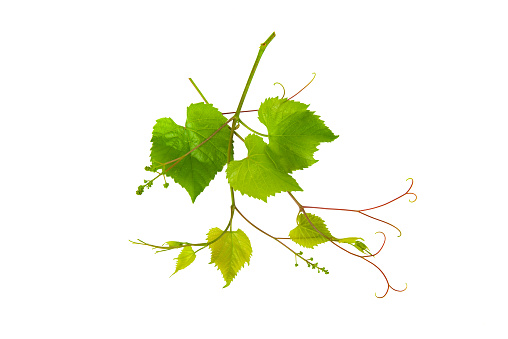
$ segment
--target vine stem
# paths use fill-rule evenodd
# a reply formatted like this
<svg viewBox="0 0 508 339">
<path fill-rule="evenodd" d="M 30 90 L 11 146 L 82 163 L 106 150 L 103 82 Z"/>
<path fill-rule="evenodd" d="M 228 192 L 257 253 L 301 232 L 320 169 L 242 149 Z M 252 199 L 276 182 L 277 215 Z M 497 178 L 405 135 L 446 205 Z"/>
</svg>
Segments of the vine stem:
<svg viewBox="0 0 508 339">
<path fill-rule="evenodd" d="M 199 94 L 206 104 L 208 104 L 208 102 L 200 90 L 197 86 L 192 79 L 193 78 L 188 78 L 196 90 L 197 90 Z"/>
<path fill-rule="evenodd" d="M 268 38 L 268 39 L 260 45 L 258 53 L 256 59 L 252 68 L 243 92 L 235 114 L 232 119 L 233 119 L 229 141 L 228 146 L 227 164 L 229 164 L 232 159 L 232 149 L 233 139 L 234 133 L 238 125 L 239 115 L 247 94 L 249 88 L 259 63 L 264 52 L 269 43 L 273 40 L 275 36 L 275 31 Z M 231 184 L 230 184 L 232 219 L 235 209 L 235 203 L 234 190 Z"/>
<path fill-rule="evenodd" d="M 279 240 L 281 238 L 277 238 L 269 234 L 255 225 L 242 214 L 236 206 L 235 208 L 236 210 L 244 220 L 248 222 L 249 224 L 262 233 L 275 240 L 285 247 L 298 257 L 306 262 L 307 264 L 312 265 L 312 262 L 310 262 L 299 254 L 293 250 L 285 244 Z"/>
<path fill-rule="evenodd" d="M 255 61 L 246 84 L 239 103 L 237 109 L 233 118 L 233 122 L 231 130 L 230 140 L 228 148 L 228 159 L 227 163 L 229 163 L 231 159 L 231 152 L 233 136 L 233 132 L 236 128 L 239 117 L 240 112 L 244 102 L 249 88 L 259 63 L 264 52 L 269 43 L 273 40 L 275 36 L 275 32 L 273 32 L 264 43 L 261 44 L 259 48 L 258 54 Z"/>
<path fill-rule="evenodd" d="M 173 249 L 192 246 L 203 246 L 194 252 L 196 253 L 198 252 L 202 249 L 217 241 L 225 234 L 227 230 L 231 228 L 232 224 L 233 216 L 234 212 L 232 206 L 231 210 L 231 214 L 230 219 L 227 226 L 219 236 L 213 240 L 205 243 L 196 243 L 198 244 L 185 243 L 179 246 L 159 246 L 150 244 L 143 241 L 139 239 L 136 239 L 140 242 L 136 242 L 129 240 L 131 243 L 136 244 L 149 246 L 155 249 L 160 249 L 162 250 L 156 252 L 156 253 Z"/>
<path fill-rule="evenodd" d="M 231 161 L 233 137 L 235 133 L 235 129 L 237 128 L 237 122 L 239 119 L 239 115 L 247 94 L 249 88 L 258 65 L 263 54 L 266 48 L 275 36 L 275 32 L 273 32 L 264 43 L 261 44 L 259 51 L 250 74 L 246 84 L 235 115 L 231 118 L 211 135 L 201 143 L 193 149 L 181 157 L 173 160 L 170 162 L 177 161 L 173 165 L 164 172 L 166 172 L 177 164 L 186 156 L 209 140 L 233 119 L 233 123 L 230 129 L 231 131 L 228 146 L 228 151 L 227 164 Z M 230 184 L 231 202 L 231 216 L 228 225 L 220 236 L 211 242 L 198 245 L 203 245 L 196 253 L 219 239 L 228 229 L 232 232 L 232 226 L 235 208 L 235 200 L 233 187 Z M 204 101 L 208 104 L 208 102 L 197 86 L 191 78 L 189 79 Z M 243 140 L 243 138 L 239 137 Z"/>
</svg>

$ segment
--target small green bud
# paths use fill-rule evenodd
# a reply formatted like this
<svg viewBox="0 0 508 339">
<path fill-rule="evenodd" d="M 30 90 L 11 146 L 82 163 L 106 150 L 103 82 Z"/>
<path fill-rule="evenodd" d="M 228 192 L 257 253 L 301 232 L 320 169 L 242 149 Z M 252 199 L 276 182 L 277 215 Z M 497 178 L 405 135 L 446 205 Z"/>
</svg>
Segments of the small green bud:
<svg viewBox="0 0 508 339">
<path fill-rule="evenodd" d="M 298 267 L 298 264 L 296 262 L 295 267 Z"/>
<path fill-rule="evenodd" d="M 164 189 L 165 188 L 168 188 L 169 184 L 170 183 L 167 183 L 163 184 Z"/>
<path fill-rule="evenodd" d="M 141 186 L 138 186 L 138 188 L 136 192 L 137 195 L 141 195 L 142 194 L 144 190 L 144 186 L 143 185 L 139 185 Z"/>
<path fill-rule="evenodd" d="M 313 258 L 312 257 L 308 260 L 313 261 Z"/>
</svg>

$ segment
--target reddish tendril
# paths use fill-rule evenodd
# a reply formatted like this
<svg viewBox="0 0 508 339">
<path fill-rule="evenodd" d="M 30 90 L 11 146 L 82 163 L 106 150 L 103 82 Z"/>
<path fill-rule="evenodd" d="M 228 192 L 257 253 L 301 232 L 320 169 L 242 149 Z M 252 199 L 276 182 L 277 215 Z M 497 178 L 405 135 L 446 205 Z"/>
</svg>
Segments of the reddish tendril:
<svg viewBox="0 0 508 339">
<path fill-rule="evenodd" d="M 329 241 L 333 244 L 344 251 L 352 255 L 360 258 L 366 261 L 371 264 L 379 270 L 383 276 L 387 284 L 387 289 L 384 295 L 380 297 L 378 297 L 376 293 L 375 295 L 378 298 L 384 298 L 387 294 L 390 288 L 395 291 L 400 292 L 404 292 L 407 288 L 407 284 L 406 282 L 406 287 L 402 290 L 398 290 L 392 287 L 389 282 L 384 272 L 376 265 L 372 262 L 365 258 L 370 257 L 372 257 L 380 253 L 386 241 L 386 237 L 384 233 L 382 232 L 376 232 L 376 234 L 378 233 L 382 233 L 384 237 L 383 243 L 381 247 L 375 254 L 362 256 L 363 255 L 358 255 L 347 250 L 342 247 L 334 242 L 335 241 Z M 308 217 L 307 218 L 308 220 L 315 229 L 319 232 L 312 223 Z"/>
<path fill-rule="evenodd" d="M 241 113 L 248 112 L 252 112 L 257 111 L 259 110 L 245 110 L 244 111 L 240 111 Z M 228 114 L 234 114 L 237 112 L 225 112 L 227 113 L 222 113 L 223 115 Z"/>
<path fill-rule="evenodd" d="M 400 229 L 392 224 L 385 221 L 371 216 L 367 214 L 360 211 L 357 213 L 359 213 L 368 217 L 379 221 L 389 225 L 398 230 L 399 232 L 399 233 L 398 237 L 402 236 L 400 235 L 402 234 Z"/>
<path fill-rule="evenodd" d="M 314 76 L 309 83 L 305 86 L 298 92 L 294 95 L 291 97 L 287 99 L 290 100 L 301 92 L 308 86 L 310 85 L 316 76 L 316 73 L 311 73 L 315 75 Z"/>
<path fill-rule="evenodd" d="M 329 210 L 347 211 L 360 213 L 361 214 L 373 219 L 380 221 L 389 225 L 393 227 L 399 231 L 399 237 L 401 236 L 401 232 L 399 228 L 398 228 L 392 224 L 380 219 L 371 216 L 365 213 L 362 212 L 366 211 L 371 210 L 387 205 L 401 198 L 406 195 L 414 195 L 415 199 L 413 200 L 408 200 L 412 203 L 416 201 L 417 200 L 417 196 L 415 193 L 409 192 L 411 189 L 413 185 L 414 181 L 411 177 L 406 180 L 411 180 L 411 184 L 407 191 L 401 195 L 383 204 L 374 207 L 363 209 L 352 209 L 330 208 L 323 207 L 307 206 L 301 206 L 304 208 L 322 209 Z"/>
<path fill-rule="evenodd" d="M 290 100 L 300 93 L 301 92 L 312 83 L 312 82 L 316 76 L 316 73 L 311 73 L 315 75 L 314 76 L 310 82 L 299 91 L 287 100 Z M 240 111 L 241 113 L 248 112 L 252 112 L 257 111 L 259 110 L 246 110 L 244 111 Z M 234 114 L 237 112 L 226 112 L 221 114 L 224 114 L 222 115 L 229 114 Z"/>
<path fill-rule="evenodd" d="M 390 288 L 395 291 L 398 292 L 402 292 L 406 290 L 407 288 L 407 283 L 404 285 L 406 285 L 404 289 L 400 290 L 393 288 L 390 284 L 386 276 L 382 270 L 376 265 L 370 261 L 364 258 L 361 259 L 363 259 L 371 264 L 379 270 L 385 279 L 386 282 L 388 286 L 387 285 L 387 289 L 384 295 L 380 297 L 379 297 L 376 292 L 375 295 L 378 298 L 384 298 L 387 294 L 388 293 Z"/>
</svg>

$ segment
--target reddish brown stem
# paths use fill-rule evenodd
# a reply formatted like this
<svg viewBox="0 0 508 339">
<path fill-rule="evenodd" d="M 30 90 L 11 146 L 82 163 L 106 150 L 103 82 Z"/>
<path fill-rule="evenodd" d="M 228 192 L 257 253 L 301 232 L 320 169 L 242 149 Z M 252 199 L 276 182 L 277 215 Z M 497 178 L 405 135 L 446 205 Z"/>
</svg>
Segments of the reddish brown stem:
<svg viewBox="0 0 508 339">
<path fill-rule="evenodd" d="M 240 111 L 240 113 L 249 112 L 259 111 L 257 110 L 246 110 L 244 111 Z M 236 112 L 236 111 L 234 112 L 228 112 L 222 113 L 223 115 L 230 114 L 235 114 Z"/>
</svg>

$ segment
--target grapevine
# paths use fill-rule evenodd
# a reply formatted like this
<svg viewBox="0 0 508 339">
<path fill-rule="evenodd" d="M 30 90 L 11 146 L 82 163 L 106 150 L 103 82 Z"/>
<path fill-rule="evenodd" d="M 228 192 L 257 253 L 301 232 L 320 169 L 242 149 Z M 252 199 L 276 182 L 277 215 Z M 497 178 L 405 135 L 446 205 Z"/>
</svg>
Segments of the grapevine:
<svg viewBox="0 0 508 339">
<path fill-rule="evenodd" d="M 384 298 L 390 289 L 401 292 L 407 289 L 394 289 L 381 269 L 369 259 L 379 254 L 386 243 L 385 232 L 376 232 L 384 237 L 382 246 L 373 255 L 361 237 L 338 238 L 332 235 L 322 218 L 307 211 L 322 209 L 357 213 L 395 228 L 401 236 L 401 230 L 389 222 L 374 217 L 367 212 L 387 205 L 407 195 L 415 197 L 410 202 L 416 201 L 417 196 L 410 191 L 413 185 L 413 178 L 406 192 L 383 204 L 363 209 L 350 209 L 302 205 L 291 192 L 304 191 L 291 175 L 294 171 L 306 169 L 318 161 L 313 156 L 321 142 L 331 142 L 338 138 L 313 111 L 308 110 L 309 105 L 292 100 L 315 79 L 315 73 L 311 81 L 297 93 L 286 99 L 284 87 L 279 83 L 284 92 L 281 98 L 277 97 L 268 98 L 262 102 L 257 110 L 242 110 L 243 104 L 257 68 L 263 54 L 275 36 L 273 32 L 266 41 L 262 43 L 239 102 L 236 111 L 222 113 L 208 102 L 194 81 L 188 78 L 204 102 L 189 104 L 185 126 L 177 125 L 170 117 L 157 120 L 152 132 L 151 164 L 144 169 L 157 175 L 138 187 L 136 194 L 140 195 L 152 186 L 155 180 L 163 177 L 163 187 L 168 188 L 169 184 L 166 179 L 170 177 L 187 191 L 193 203 L 220 171 L 225 167 L 231 195 L 230 216 L 224 230 L 216 227 L 209 230 L 204 241 L 196 243 L 168 241 L 159 246 L 138 240 L 131 243 L 151 247 L 157 253 L 180 249 L 174 274 L 192 264 L 198 252 L 205 248 L 211 249 L 211 261 L 220 271 L 226 283 L 225 287 L 229 286 L 240 270 L 251 261 L 252 249 L 251 243 L 246 233 L 240 229 L 233 230 L 233 217 L 236 212 L 256 230 L 271 238 L 295 255 L 295 266 L 299 266 L 298 259 L 319 273 L 329 274 L 328 270 L 315 262 L 313 257 L 304 256 L 303 252 L 292 249 L 285 241 L 289 240 L 300 246 L 310 249 L 321 244 L 328 243 L 349 254 L 357 257 L 371 264 L 381 273 L 387 284 L 385 293 L 377 298 Z M 235 199 L 235 192 L 267 202 L 267 198 L 285 192 L 297 207 L 296 224 L 287 237 L 276 237 L 256 225 L 242 213 Z M 258 119 L 266 127 L 267 133 L 255 131 L 240 118 L 241 113 L 258 112 Z M 234 159 L 234 148 L 236 138 L 244 144 L 249 156 L 239 160 Z M 241 124 L 251 132 L 245 138 L 236 131 Z M 230 119 L 225 118 L 229 114 L 234 114 Z"/>
</svg>

